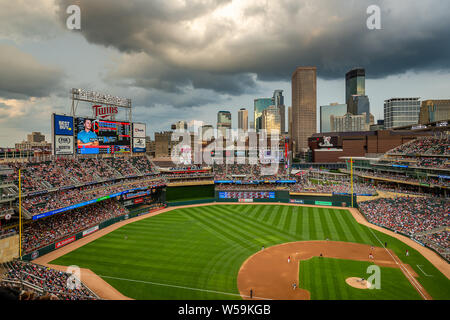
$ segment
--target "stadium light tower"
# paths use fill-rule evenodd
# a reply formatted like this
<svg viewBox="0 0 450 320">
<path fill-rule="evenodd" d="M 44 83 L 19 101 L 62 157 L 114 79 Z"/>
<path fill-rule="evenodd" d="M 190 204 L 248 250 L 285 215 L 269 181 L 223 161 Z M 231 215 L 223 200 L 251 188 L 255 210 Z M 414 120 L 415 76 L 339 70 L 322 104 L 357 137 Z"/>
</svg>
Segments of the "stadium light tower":
<svg viewBox="0 0 450 320">
<path fill-rule="evenodd" d="M 72 102 L 71 109 L 71 116 L 75 117 L 78 105 L 78 102 L 86 102 L 90 103 L 94 105 L 103 105 L 113 107 L 122 108 L 126 109 L 127 115 L 127 121 L 131 123 L 132 121 L 132 106 L 131 99 L 119 97 L 93 91 L 82 89 L 73 88 L 71 91 L 71 98 Z"/>
</svg>

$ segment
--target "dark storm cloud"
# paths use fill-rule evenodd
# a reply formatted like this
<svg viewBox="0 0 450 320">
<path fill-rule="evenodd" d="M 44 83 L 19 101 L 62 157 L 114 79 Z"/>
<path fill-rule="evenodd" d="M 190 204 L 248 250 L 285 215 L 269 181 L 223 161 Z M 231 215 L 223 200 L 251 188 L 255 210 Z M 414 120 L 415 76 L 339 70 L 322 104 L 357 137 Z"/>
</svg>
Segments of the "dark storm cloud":
<svg viewBox="0 0 450 320">
<path fill-rule="evenodd" d="M 30 55 L 21 51 L 13 46 L 0 44 L 0 97 L 7 99 L 27 99 L 31 97 L 45 97 L 61 89 L 61 83 L 63 75 L 62 71 L 57 68 L 40 64 L 37 60 Z"/>
<path fill-rule="evenodd" d="M 342 78 L 349 69 L 356 66 L 365 67 L 369 78 L 380 78 L 409 71 L 440 70 L 450 70 L 450 20 L 446 16 L 450 9 L 450 2 L 443 0 L 410 1 L 406 0 L 312 0 L 244 1 L 233 2 L 233 10 L 226 12 L 229 1 L 191 1 L 181 5 L 179 1 L 109 0 L 82 1 L 82 34 L 89 42 L 115 48 L 128 54 L 120 66 L 111 72 L 111 80 L 129 80 L 133 85 L 145 88 L 154 88 L 170 92 L 177 92 L 187 85 L 223 93 L 239 94 L 253 90 L 257 87 L 257 80 L 289 80 L 294 68 L 300 65 L 317 65 L 319 76 L 326 79 Z M 366 27 L 367 7 L 374 4 L 379 5 L 381 9 L 382 30 L 370 30 Z M 73 1 L 59 0 L 61 21 L 65 21 L 65 8 Z M 136 66 L 136 59 L 143 63 Z"/>
</svg>

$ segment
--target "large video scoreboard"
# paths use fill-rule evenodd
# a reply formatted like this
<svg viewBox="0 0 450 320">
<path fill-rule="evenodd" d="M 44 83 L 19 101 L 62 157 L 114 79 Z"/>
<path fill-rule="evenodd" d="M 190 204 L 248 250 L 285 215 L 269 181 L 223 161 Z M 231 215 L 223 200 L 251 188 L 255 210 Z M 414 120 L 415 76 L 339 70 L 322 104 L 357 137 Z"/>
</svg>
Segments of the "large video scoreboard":
<svg viewBox="0 0 450 320">
<path fill-rule="evenodd" d="M 127 122 L 104 120 L 85 118 L 75 118 L 75 134 L 77 153 L 80 154 L 95 154 L 118 153 L 126 153 L 131 152 L 132 127 L 131 123 Z"/>
<path fill-rule="evenodd" d="M 75 117 L 64 115 L 52 114 L 52 139 L 54 155 L 92 154 L 133 153 L 146 153 L 146 127 L 145 123 L 132 123 L 125 121 L 118 121 L 88 118 L 86 117 Z"/>
</svg>

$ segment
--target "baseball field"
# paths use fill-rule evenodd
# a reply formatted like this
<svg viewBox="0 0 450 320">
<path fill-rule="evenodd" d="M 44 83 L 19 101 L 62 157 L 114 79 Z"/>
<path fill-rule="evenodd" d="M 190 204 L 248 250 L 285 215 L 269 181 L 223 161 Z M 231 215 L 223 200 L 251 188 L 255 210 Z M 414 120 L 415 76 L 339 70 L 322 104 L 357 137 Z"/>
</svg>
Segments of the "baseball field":
<svg viewBox="0 0 450 320">
<path fill-rule="evenodd" d="M 82 268 L 89 269 L 125 296 L 134 299 L 247 299 L 251 288 L 254 299 L 426 299 L 450 299 L 450 280 L 416 250 L 395 238 L 358 223 L 348 210 L 290 205 L 260 205 L 223 204 L 178 208 L 125 225 L 54 260 L 50 264 L 64 266 L 76 265 Z M 380 266 L 380 288 L 375 290 L 357 288 L 347 283 L 348 279 L 368 278 L 367 267 L 375 264 Z M 294 291 L 292 283 L 298 285 Z"/>
</svg>

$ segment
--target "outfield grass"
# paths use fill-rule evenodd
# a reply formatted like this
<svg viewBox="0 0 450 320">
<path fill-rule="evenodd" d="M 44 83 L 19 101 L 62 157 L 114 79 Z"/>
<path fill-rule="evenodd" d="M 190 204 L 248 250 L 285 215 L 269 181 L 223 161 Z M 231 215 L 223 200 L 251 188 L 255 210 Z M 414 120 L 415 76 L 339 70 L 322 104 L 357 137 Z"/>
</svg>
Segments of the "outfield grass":
<svg viewBox="0 0 450 320">
<path fill-rule="evenodd" d="M 243 262 L 251 255 L 260 250 L 262 245 L 266 247 L 287 242 L 313 240 L 324 240 L 354 242 L 380 246 L 377 237 L 383 242 L 387 241 L 389 248 L 393 249 L 403 262 L 409 263 L 420 276 L 418 280 L 435 299 L 450 299 L 450 281 L 415 250 L 407 246 L 400 241 L 359 224 L 347 210 L 293 206 L 263 205 L 242 205 L 236 204 L 181 208 L 126 225 L 50 263 L 62 265 L 75 265 L 92 270 L 125 295 L 137 299 L 240 299 L 237 284 L 237 274 Z M 410 257 L 405 257 L 404 252 L 407 248 L 410 252 Z M 430 277 L 425 276 L 417 266 L 418 264 Z"/>
<path fill-rule="evenodd" d="M 387 267 L 380 267 L 380 289 L 366 289 L 364 290 L 351 287 L 344 281 L 350 277 L 355 277 L 368 279 L 373 273 L 367 274 L 367 268 L 373 264 L 368 262 L 329 258 L 314 257 L 308 260 L 300 262 L 299 277 L 299 287 L 307 290 L 310 292 L 312 300 L 395 300 L 399 299 L 404 300 L 422 299 L 420 295 L 406 278 L 400 269 Z"/>
</svg>

